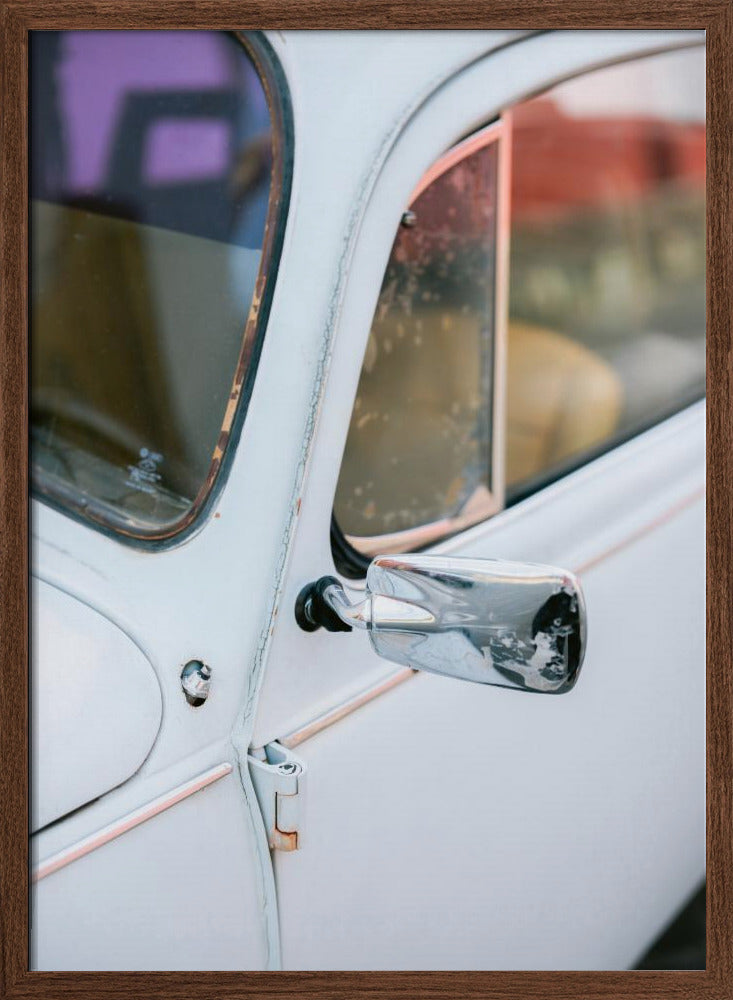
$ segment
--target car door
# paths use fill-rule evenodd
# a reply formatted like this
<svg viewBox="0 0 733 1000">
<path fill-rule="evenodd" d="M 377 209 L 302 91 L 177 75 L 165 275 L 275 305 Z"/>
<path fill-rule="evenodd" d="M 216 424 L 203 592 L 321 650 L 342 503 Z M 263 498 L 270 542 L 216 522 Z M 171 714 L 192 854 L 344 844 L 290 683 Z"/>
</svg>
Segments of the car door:
<svg viewBox="0 0 733 1000">
<path fill-rule="evenodd" d="M 301 127 L 310 137 L 300 165 L 302 227 L 329 203 L 329 219 L 319 224 L 314 274 L 333 274 L 320 371 L 306 432 L 302 469 L 294 485 L 294 538 L 280 579 L 252 740 L 252 761 L 284 761 L 302 776 L 280 830 L 291 835 L 277 845 L 278 813 L 268 814 L 285 968 L 626 968 L 632 964 L 704 876 L 704 405 L 704 296 L 701 161 L 704 167 L 703 49 L 659 54 L 702 42 L 694 33 L 593 32 L 539 34 L 472 60 L 436 87 L 427 71 L 411 102 L 387 97 L 401 62 L 354 43 L 349 103 L 339 99 L 336 83 L 350 44 L 335 59 L 324 37 L 294 39 L 287 59 L 301 73 Z M 358 599 L 370 556 L 427 547 L 438 554 L 549 563 L 579 573 L 587 600 L 589 635 L 585 666 L 573 693 L 552 699 L 400 668 L 378 658 L 364 635 L 302 631 L 293 613 L 301 588 L 328 573 Z M 441 268 L 450 249 L 463 268 L 459 282 Z M 338 159 L 339 183 L 322 168 L 325 149 Z M 309 235 L 294 224 L 291 247 L 305 246 Z M 383 100 L 381 133 L 372 128 L 376 98 Z M 359 102 L 371 110 L 367 123 L 352 121 Z M 316 98 L 329 94 L 330 116 Z"/>
</svg>

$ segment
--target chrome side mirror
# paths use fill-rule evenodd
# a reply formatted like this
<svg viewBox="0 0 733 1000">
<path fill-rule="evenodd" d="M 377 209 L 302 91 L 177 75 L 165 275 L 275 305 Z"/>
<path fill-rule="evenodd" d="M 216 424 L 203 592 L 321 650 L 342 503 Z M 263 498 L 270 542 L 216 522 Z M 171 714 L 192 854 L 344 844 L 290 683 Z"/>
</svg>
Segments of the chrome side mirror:
<svg viewBox="0 0 733 1000">
<path fill-rule="evenodd" d="M 586 613 L 579 580 L 571 572 L 536 564 L 423 555 L 378 556 L 368 567 L 364 600 L 351 604 L 340 581 L 326 576 L 304 588 L 297 599 L 296 619 L 304 630 L 350 631 L 354 627 L 367 630 L 376 653 L 383 658 L 414 668 L 481 683 L 547 693 L 565 693 L 575 685 L 583 659 L 586 641 Z"/>
</svg>

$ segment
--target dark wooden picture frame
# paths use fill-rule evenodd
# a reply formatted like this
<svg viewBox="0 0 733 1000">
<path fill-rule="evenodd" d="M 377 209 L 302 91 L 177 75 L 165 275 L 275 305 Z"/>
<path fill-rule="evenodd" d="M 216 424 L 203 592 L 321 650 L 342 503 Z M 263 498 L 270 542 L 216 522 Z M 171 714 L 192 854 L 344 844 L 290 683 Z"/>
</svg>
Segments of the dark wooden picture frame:
<svg viewBox="0 0 733 1000">
<path fill-rule="evenodd" d="M 2 263 L 0 290 L 0 615 L 2 691 L 0 730 L 0 925 L 2 929 L 0 997 L 61 996 L 77 997 L 148 996 L 184 997 L 415 996 L 578 998 L 656 997 L 727 998 L 733 996 L 733 882 L 731 712 L 733 689 L 733 582 L 731 571 L 733 508 L 729 488 L 733 472 L 733 346 L 730 333 L 733 314 L 733 178 L 731 171 L 733 120 L 733 0 L 495 0 L 491 3 L 425 1 L 417 7 L 395 0 L 196 0 L 1 0 L 2 25 L 0 123 L 2 133 L 0 242 Z M 707 967 L 705 972 L 495 972 L 72 973 L 29 972 L 28 727 L 29 579 L 27 232 L 28 167 L 27 140 L 28 32 L 37 29 L 166 28 L 249 29 L 522 28 L 540 29 L 602 28 L 703 28 L 707 34 L 707 383 L 708 387 L 707 612 Z"/>
</svg>

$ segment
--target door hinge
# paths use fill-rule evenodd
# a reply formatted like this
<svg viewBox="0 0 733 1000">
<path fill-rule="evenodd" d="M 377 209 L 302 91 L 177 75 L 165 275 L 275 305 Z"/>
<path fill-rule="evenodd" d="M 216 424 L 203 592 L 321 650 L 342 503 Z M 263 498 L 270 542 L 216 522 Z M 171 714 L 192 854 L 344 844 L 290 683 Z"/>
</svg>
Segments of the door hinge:
<svg viewBox="0 0 733 1000">
<path fill-rule="evenodd" d="M 273 849 L 284 851 L 294 851 L 300 847 L 300 823 L 306 766 L 302 759 L 276 741 L 256 750 L 249 750 L 248 765 L 266 828 L 269 846 Z"/>
</svg>

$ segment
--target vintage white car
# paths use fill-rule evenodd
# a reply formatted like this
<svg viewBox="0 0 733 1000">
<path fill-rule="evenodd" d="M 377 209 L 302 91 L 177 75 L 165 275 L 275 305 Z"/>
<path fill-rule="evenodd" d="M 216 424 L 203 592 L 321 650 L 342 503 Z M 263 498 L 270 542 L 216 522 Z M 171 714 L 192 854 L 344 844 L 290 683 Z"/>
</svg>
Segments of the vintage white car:
<svg viewBox="0 0 733 1000">
<path fill-rule="evenodd" d="M 632 967 L 705 878 L 704 719 L 705 47 L 700 31 L 591 31 L 307 32 L 40 31 L 31 37 L 32 452 L 33 466 L 32 968 L 40 969 L 620 969 Z"/>
</svg>

